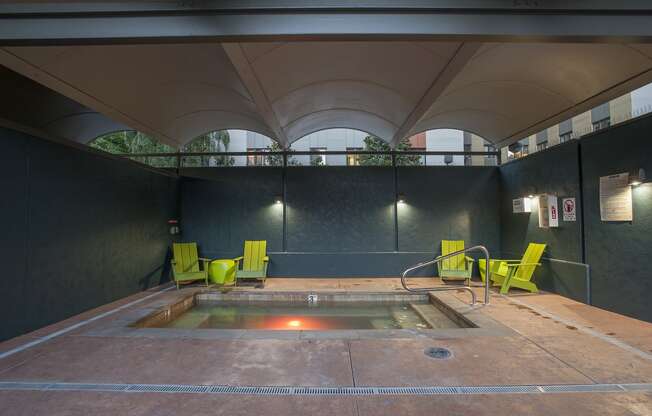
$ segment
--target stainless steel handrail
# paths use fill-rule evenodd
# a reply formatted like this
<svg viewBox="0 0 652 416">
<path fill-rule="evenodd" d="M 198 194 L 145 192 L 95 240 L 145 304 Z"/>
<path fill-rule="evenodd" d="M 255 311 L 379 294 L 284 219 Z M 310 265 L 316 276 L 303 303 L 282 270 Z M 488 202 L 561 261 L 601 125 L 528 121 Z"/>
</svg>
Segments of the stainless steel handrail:
<svg viewBox="0 0 652 416">
<path fill-rule="evenodd" d="M 547 257 L 542 257 L 542 259 L 550 262 L 566 264 L 580 266 L 585 268 L 585 274 L 586 296 L 586 302 L 589 306 L 592 304 L 591 293 L 591 272 L 590 265 L 585 263 L 571 261 L 551 258 Z"/>
<path fill-rule="evenodd" d="M 591 280 L 591 268 L 589 264 L 585 263 L 566 260 L 552 258 L 550 257 L 542 257 L 541 260 L 548 261 L 552 263 L 558 263 L 579 266 L 583 267 L 585 270 L 586 303 L 590 306 L 592 303 L 591 288 L 592 283 Z M 513 252 L 503 252 L 508 255 L 513 256 L 513 258 L 516 258 L 521 254 Z"/>
<path fill-rule="evenodd" d="M 407 287 L 406 278 L 407 274 L 410 272 L 423 267 L 437 263 L 447 258 L 452 257 L 472 251 L 482 251 L 484 254 L 486 262 L 485 269 L 485 281 L 484 304 L 489 305 L 490 287 L 490 256 L 488 250 L 483 245 L 478 245 L 441 256 L 439 256 L 432 260 L 415 265 L 405 270 L 402 274 L 401 279 L 401 283 L 404 289 L 410 292 L 415 292 L 419 293 L 423 292 L 457 290 L 466 290 L 470 292 L 472 297 L 472 301 L 471 305 L 475 305 L 476 301 L 476 296 L 472 289 L 468 286 L 448 287 L 420 288 L 415 289 Z"/>
</svg>

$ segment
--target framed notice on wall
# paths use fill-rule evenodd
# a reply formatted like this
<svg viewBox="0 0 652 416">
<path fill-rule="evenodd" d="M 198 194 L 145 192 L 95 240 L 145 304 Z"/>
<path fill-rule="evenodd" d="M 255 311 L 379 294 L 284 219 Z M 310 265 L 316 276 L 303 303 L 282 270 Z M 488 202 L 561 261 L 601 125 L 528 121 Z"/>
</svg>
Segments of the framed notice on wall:
<svg viewBox="0 0 652 416">
<path fill-rule="evenodd" d="M 602 221 L 633 221 L 632 198 L 632 191 L 629 185 L 629 173 L 621 173 L 612 175 L 600 177 L 599 192 L 600 190 L 600 212 Z"/>
</svg>

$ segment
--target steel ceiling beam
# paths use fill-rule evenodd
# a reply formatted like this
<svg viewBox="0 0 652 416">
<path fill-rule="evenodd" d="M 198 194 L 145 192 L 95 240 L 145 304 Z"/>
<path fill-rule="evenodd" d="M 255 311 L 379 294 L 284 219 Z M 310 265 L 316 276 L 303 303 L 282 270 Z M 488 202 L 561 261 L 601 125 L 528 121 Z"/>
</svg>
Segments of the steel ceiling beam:
<svg viewBox="0 0 652 416">
<path fill-rule="evenodd" d="M 652 6 L 648 0 L 575 0 L 571 2 L 567 0 L 405 0 L 398 2 L 394 0 L 356 0 L 355 5 L 349 0 L 226 0 L 180 1 L 174 0 L 138 1 L 9 1 L 0 0 L 0 14 L 29 14 L 112 13 L 175 13 L 198 12 L 277 11 L 408 11 L 448 12 L 452 11 L 485 12 L 562 12 L 566 13 L 601 12 L 615 12 L 648 11 L 652 10 Z"/>
<path fill-rule="evenodd" d="M 627 1 L 611 2 L 592 0 L 570 2 L 537 0 L 520 0 L 518 7 L 513 0 L 461 1 L 436 1 L 414 0 L 392 7 L 389 1 L 351 3 L 342 1 L 282 1 L 245 0 L 218 2 L 213 1 L 110 2 L 0 2 L 0 45 L 97 44 L 126 43 L 203 42 L 269 40 L 315 40 L 330 39 L 353 40 L 428 39 L 479 42 L 497 41 L 594 42 L 652 42 L 652 3 L 648 1 Z"/>
</svg>

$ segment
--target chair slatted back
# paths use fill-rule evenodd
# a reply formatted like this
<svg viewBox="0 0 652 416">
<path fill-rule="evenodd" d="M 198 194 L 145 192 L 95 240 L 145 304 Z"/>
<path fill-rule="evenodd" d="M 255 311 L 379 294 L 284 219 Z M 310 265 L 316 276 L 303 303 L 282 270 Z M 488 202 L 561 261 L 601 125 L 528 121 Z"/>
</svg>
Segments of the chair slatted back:
<svg viewBox="0 0 652 416">
<path fill-rule="evenodd" d="M 175 273 L 199 272 L 198 252 L 196 243 L 192 242 L 193 243 L 173 243 L 173 254 L 175 262 L 174 269 Z"/>
<path fill-rule="evenodd" d="M 546 246 L 546 244 L 530 243 L 527 248 L 521 261 L 521 263 L 527 263 L 528 265 L 518 267 L 514 275 L 517 279 L 530 281 L 536 268 L 535 263 L 539 263 Z"/>
<path fill-rule="evenodd" d="M 261 240 L 251 241 L 247 240 L 245 242 L 243 258 L 243 264 L 242 271 L 261 271 L 264 267 L 263 263 L 263 259 L 266 255 L 266 240 Z"/>
<path fill-rule="evenodd" d="M 464 254 L 461 254 L 442 260 L 442 270 L 449 270 L 462 271 L 466 270 L 465 258 Z M 465 249 L 465 242 L 462 240 L 442 240 L 441 245 L 441 249 L 442 255 L 449 254 L 461 250 Z"/>
</svg>

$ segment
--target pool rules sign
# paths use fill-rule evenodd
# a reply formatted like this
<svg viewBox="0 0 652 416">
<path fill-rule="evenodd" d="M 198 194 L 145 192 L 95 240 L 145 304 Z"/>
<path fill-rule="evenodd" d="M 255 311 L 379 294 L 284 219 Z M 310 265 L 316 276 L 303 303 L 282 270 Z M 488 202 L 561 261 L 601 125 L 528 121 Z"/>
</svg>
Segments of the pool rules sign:
<svg viewBox="0 0 652 416">
<path fill-rule="evenodd" d="M 575 198 L 562 198 L 563 221 L 576 221 L 576 202 Z"/>
</svg>

